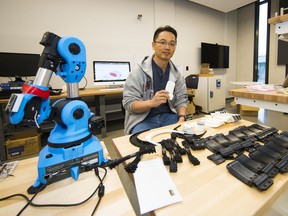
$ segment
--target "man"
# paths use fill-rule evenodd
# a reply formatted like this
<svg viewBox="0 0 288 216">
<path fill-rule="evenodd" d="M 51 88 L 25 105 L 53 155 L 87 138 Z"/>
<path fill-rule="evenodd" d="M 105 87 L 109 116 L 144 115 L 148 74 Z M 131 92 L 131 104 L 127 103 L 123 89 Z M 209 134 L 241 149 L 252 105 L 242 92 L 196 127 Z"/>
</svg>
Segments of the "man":
<svg viewBox="0 0 288 216">
<path fill-rule="evenodd" d="M 171 59 L 175 51 L 177 43 L 177 33 L 175 29 L 170 26 L 165 26 L 157 29 L 154 34 L 152 45 L 154 51 L 154 55 L 145 58 L 129 75 L 125 83 L 123 94 L 123 106 L 126 110 L 125 117 L 124 130 L 125 134 L 132 134 L 149 129 L 156 128 L 185 121 L 185 119 L 187 108 L 186 87 L 184 78 L 177 69 L 170 59 Z M 169 92 L 165 90 L 168 80 L 174 82 L 175 86 L 172 97 L 169 96 Z"/>
</svg>

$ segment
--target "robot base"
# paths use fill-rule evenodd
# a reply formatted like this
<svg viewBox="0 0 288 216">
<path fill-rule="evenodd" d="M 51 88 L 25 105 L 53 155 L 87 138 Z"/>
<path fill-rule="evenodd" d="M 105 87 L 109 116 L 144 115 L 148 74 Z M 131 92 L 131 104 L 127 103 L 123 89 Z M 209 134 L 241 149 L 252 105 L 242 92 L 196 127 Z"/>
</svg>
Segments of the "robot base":
<svg viewBox="0 0 288 216">
<path fill-rule="evenodd" d="M 89 164 L 93 164 L 93 166 L 98 166 L 108 161 L 106 158 L 104 158 L 103 148 L 99 141 L 96 137 L 92 136 L 91 138 L 84 142 L 79 145 L 66 148 L 53 148 L 47 145 L 40 151 L 38 163 L 38 177 L 35 182 L 27 191 L 29 194 L 33 194 L 43 190 L 45 186 L 52 183 L 66 178 L 71 177 L 75 180 L 77 180 L 80 173 L 86 171 Z"/>
</svg>

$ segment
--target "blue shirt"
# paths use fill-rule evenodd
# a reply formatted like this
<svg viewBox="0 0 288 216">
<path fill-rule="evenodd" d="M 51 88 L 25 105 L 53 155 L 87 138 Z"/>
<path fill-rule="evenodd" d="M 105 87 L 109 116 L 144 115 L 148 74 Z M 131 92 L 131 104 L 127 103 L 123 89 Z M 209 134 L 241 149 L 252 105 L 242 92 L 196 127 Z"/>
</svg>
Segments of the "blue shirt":
<svg viewBox="0 0 288 216">
<path fill-rule="evenodd" d="M 154 95 L 157 91 L 164 90 L 165 90 L 167 82 L 168 82 L 170 73 L 170 65 L 168 64 L 164 74 L 161 68 L 152 60 L 153 79 L 153 81 Z M 147 117 L 151 117 L 162 113 L 171 113 L 168 103 L 164 103 L 166 104 L 162 104 L 158 107 L 154 108 L 153 107 L 150 111 Z"/>
</svg>

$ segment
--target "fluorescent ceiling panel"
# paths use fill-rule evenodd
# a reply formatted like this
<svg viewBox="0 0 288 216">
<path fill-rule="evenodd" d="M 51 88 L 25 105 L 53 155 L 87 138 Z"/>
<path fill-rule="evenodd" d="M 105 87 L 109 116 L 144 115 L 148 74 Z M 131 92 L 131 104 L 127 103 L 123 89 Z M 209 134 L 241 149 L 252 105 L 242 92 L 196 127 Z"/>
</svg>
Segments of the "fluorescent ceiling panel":
<svg viewBox="0 0 288 216">
<path fill-rule="evenodd" d="M 229 12 L 244 6 L 256 1 L 257 0 L 188 0 L 208 7 L 211 8 L 221 11 L 225 13 Z"/>
</svg>

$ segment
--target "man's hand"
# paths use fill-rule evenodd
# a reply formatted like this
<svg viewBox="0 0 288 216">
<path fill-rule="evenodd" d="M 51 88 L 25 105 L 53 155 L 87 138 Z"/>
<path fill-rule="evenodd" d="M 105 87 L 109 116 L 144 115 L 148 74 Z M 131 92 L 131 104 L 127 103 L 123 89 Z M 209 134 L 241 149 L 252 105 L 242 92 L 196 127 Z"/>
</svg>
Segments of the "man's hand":
<svg viewBox="0 0 288 216">
<path fill-rule="evenodd" d="M 162 104 L 166 103 L 169 98 L 169 92 L 165 90 L 161 90 L 157 92 L 156 93 L 152 99 L 151 102 L 151 106 L 153 107 L 157 107 L 161 105 Z"/>
<path fill-rule="evenodd" d="M 144 101 L 134 101 L 132 104 L 132 108 L 133 112 L 138 113 L 142 113 L 147 111 L 151 109 L 152 108 L 158 107 L 160 105 L 166 103 L 169 98 L 169 92 L 165 90 L 163 90 L 156 92 L 156 93 L 152 99 Z"/>
</svg>

